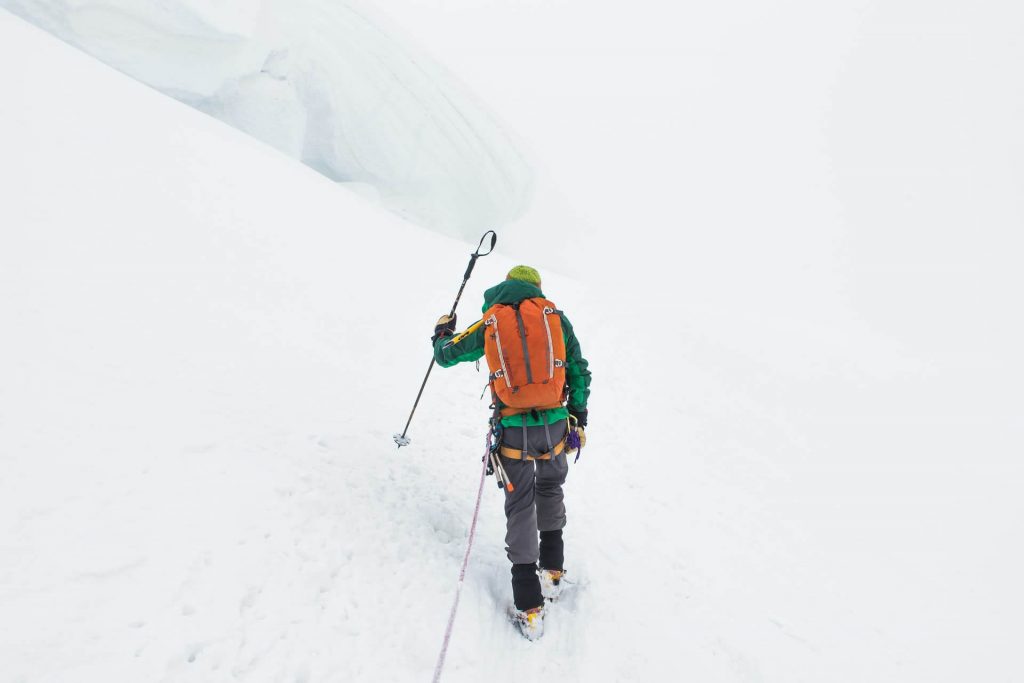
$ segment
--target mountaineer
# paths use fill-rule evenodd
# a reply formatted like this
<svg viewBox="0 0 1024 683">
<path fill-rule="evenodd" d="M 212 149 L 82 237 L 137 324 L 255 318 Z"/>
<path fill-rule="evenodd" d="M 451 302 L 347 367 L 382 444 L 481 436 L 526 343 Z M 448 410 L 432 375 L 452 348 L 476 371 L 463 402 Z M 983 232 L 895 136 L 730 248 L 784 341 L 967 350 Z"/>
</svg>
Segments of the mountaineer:
<svg viewBox="0 0 1024 683">
<path fill-rule="evenodd" d="M 512 615 L 524 636 L 533 641 L 542 635 L 545 599 L 556 600 L 564 571 L 563 531 L 566 521 L 563 487 L 568 471 L 568 456 L 584 445 L 591 372 L 568 319 L 542 292 L 540 275 L 533 267 L 519 265 L 510 270 L 505 280 L 484 293 L 483 318 L 456 336 L 456 318 L 445 315 L 439 319 L 432 338 L 435 361 L 444 368 L 486 357 L 493 403 L 491 467 L 505 490 L 506 548 L 511 565 L 514 610 Z"/>
</svg>

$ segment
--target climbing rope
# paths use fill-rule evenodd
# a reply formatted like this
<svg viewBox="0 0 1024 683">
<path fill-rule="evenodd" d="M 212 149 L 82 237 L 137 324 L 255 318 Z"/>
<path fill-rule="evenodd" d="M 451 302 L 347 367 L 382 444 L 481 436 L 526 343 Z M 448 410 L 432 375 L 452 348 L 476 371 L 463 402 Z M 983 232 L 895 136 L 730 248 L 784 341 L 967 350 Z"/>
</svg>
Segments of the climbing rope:
<svg viewBox="0 0 1024 683">
<path fill-rule="evenodd" d="M 465 554 L 460 572 L 455 596 L 444 637 L 442 648 L 435 668 L 433 682 L 438 683 L 441 675 L 447 651 L 449 646 L 455 619 L 460 600 L 461 592 L 474 538 L 481 502 L 487 467 L 488 455 L 491 450 L 491 430 L 488 430 L 487 449 L 482 460 L 483 464 L 475 507 L 468 538 Z"/>
</svg>

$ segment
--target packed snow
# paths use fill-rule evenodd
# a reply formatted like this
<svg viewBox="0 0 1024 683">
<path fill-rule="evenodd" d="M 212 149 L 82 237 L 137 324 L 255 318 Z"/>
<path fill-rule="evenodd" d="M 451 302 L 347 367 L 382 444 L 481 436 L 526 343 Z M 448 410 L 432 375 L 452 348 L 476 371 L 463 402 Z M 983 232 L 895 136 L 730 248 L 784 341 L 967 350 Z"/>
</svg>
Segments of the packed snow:
<svg viewBox="0 0 1024 683">
<path fill-rule="evenodd" d="M 1024 420 L 1018 271 L 1023 93 L 1006 74 L 1021 62 L 1020 13 L 992 5 L 795 3 L 738 13 L 704 7 L 664 15 L 656 3 L 637 3 L 624 27 L 620 5 L 396 0 L 392 12 L 546 157 L 536 202 L 521 222 L 499 228 L 499 251 L 479 262 L 459 309 L 462 323 L 472 321 L 483 291 L 519 260 L 542 264 L 546 294 L 569 313 L 594 372 L 589 443 L 567 481 L 569 592 L 551 611 L 542 641 L 525 642 L 503 616 L 510 597 L 500 493 L 489 479 L 443 680 L 1017 681 L 1024 673 L 1014 651 L 1022 639 Z M 469 366 L 434 371 L 411 429 L 412 446 L 397 452 L 389 435 L 401 428 L 427 365 L 432 322 L 449 308 L 472 245 L 406 223 L 273 149 L 144 86 L 0 10 L 0 76 L 0 639 L 0 679 L 16 681 L 427 680 L 438 656 L 472 515 L 484 438 L 483 376 Z M 243 4 L 204 7 L 201 24 L 239 33 Z"/>
<path fill-rule="evenodd" d="M 335 180 L 345 182 L 405 216 L 457 237 L 472 238 L 482 225 L 505 225 L 525 211 L 532 193 L 533 173 L 508 132 L 450 73 L 413 45 L 388 19 L 360 0 L 180 0 L 158 3 L 135 0 L 0 0 L 1 5 L 130 75 L 272 145 Z"/>
</svg>

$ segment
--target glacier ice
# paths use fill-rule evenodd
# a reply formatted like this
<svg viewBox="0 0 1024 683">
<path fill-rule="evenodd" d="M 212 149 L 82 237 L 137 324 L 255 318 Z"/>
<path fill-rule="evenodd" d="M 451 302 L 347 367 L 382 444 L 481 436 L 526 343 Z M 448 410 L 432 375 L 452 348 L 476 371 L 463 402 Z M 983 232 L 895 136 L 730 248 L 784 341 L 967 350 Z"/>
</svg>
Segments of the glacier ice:
<svg viewBox="0 0 1024 683">
<path fill-rule="evenodd" d="M 453 236 L 475 239 L 483 229 L 504 225 L 523 213 L 532 197 L 533 172 L 511 135 L 455 77 L 420 51 L 371 6 L 357 0 L 181 0 L 156 3 L 135 0 L 0 0 L 0 5 L 139 80 L 256 137 L 339 182 L 372 187 L 375 195 L 388 207 L 411 220 Z"/>
</svg>

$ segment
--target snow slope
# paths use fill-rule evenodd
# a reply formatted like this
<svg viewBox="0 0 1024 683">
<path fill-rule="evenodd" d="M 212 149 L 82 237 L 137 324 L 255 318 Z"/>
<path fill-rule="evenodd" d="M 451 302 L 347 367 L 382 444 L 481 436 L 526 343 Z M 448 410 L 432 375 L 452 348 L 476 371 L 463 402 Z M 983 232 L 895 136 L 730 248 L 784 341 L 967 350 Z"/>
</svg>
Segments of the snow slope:
<svg viewBox="0 0 1024 683">
<path fill-rule="evenodd" d="M 2 0 L 1 5 L 131 76 L 216 117 L 297 158 L 332 179 L 354 185 L 401 214 L 446 233 L 468 239 L 487 228 L 505 225 L 525 211 L 531 196 L 532 172 L 510 135 L 466 88 L 369 5 L 361 0 L 249 0 L 150 2 L 135 0 Z"/>
<path fill-rule="evenodd" d="M 133 680 L 310 677 L 315 680 L 410 679 L 433 667 L 475 483 L 474 456 L 444 449 L 451 443 L 477 450 L 478 420 L 445 418 L 437 389 L 413 436 L 435 448 L 396 455 L 390 439 L 429 358 L 422 311 L 445 308 L 456 284 L 438 271 L 461 274 L 468 248 L 399 222 L 251 139 L 111 71 L 2 12 L 0 50 L 5 61 L 32 54 L 31 68 L 3 75 L 3 196 L 0 426 L 4 475 L 0 484 L 0 646 L 3 680 Z M 467 295 L 479 298 L 481 281 Z"/>
<path fill-rule="evenodd" d="M 400 428 L 426 365 L 432 316 L 448 308 L 470 248 L 394 219 L 270 148 L 131 81 L 0 12 L 0 60 L 24 66 L 0 74 L 0 321 L 0 673 L 13 681 L 148 680 L 424 680 L 435 664 L 472 510 L 483 432 L 482 378 L 469 366 L 434 375 L 411 431 L 413 446 L 396 453 L 389 435 Z M 602 195 L 588 219 L 587 268 L 578 282 L 545 270 L 546 292 L 569 312 L 595 372 L 591 444 L 569 476 L 567 541 L 573 593 L 551 613 L 548 635 L 535 645 L 518 638 L 500 615 L 508 596 L 500 496 L 490 481 L 444 680 L 486 679 L 792 681 L 1017 680 L 1022 672 L 1012 653 L 1020 638 L 1022 501 L 1019 320 L 993 321 L 994 333 L 945 332 L 927 305 L 913 308 L 916 323 L 900 329 L 908 287 L 891 286 L 891 301 L 859 299 L 858 276 L 886 261 L 871 235 L 845 267 L 815 265 L 832 241 L 802 242 L 809 221 L 773 221 L 774 242 L 736 208 L 723 219 L 700 200 L 686 209 L 717 228 L 679 240 L 674 224 L 631 241 L 620 229 L 631 205 L 642 223 L 668 205 L 660 198 L 640 207 L 632 185 Z M 1020 275 L 1000 269 L 1002 255 L 979 261 L 1005 289 L 964 282 L 963 292 L 986 291 L 991 308 L 1009 310 Z M 482 292 L 512 264 L 498 253 L 480 262 L 461 309 L 467 321 Z M 941 239 L 921 258 L 921 268 L 956 260 Z M 727 258 L 745 239 L 757 246 L 736 263 Z"/>
</svg>

